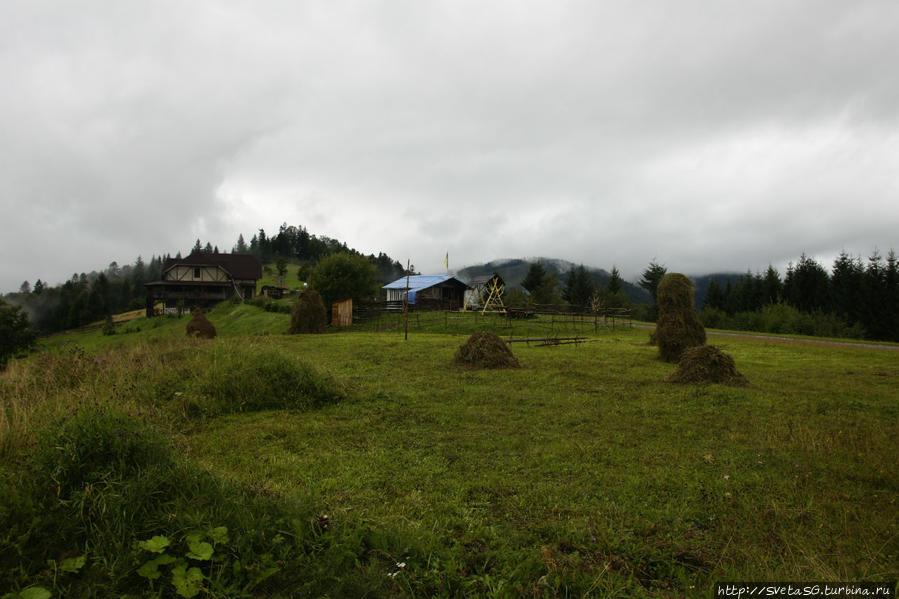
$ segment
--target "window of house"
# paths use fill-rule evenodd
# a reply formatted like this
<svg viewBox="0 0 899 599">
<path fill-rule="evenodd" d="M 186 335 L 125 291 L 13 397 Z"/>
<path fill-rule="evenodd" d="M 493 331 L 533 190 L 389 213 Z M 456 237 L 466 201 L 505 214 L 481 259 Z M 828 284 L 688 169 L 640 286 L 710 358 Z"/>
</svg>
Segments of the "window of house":
<svg viewBox="0 0 899 599">
<path fill-rule="evenodd" d="M 201 269 L 199 268 L 194 268 L 194 278 L 197 279 L 201 277 Z"/>
</svg>

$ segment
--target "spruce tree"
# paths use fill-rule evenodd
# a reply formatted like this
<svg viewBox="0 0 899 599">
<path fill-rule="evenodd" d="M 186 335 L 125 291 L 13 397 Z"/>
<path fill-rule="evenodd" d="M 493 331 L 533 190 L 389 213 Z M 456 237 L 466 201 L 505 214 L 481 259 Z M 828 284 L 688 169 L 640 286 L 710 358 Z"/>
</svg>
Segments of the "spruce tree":
<svg viewBox="0 0 899 599">
<path fill-rule="evenodd" d="M 583 265 L 570 268 L 565 287 L 562 293 L 563 299 L 571 305 L 580 308 L 584 308 L 590 305 L 595 288 L 589 274 Z"/>
<path fill-rule="evenodd" d="M 538 262 L 534 263 L 531 263 L 527 274 L 521 284 L 523 288 L 532 294 L 537 287 L 541 285 L 546 274 L 546 271 L 543 265 Z"/>
<path fill-rule="evenodd" d="M 9 359 L 21 352 L 26 351 L 32 347 L 36 341 L 36 335 L 32 329 L 27 315 L 21 307 L 10 305 L 0 299 L 0 370 L 5 367 Z"/>
<path fill-rule="evenodd" d="M 645 289 L 651 294 L 653 303 L 657 303 L 657 289 L 660 282 L 667 272 L 665 267 L 654 262 L 651 262 L 647 269 L 643 272 L 639 285 Z"/>
<path fill-rule="evenodd" d="M 773 266 L 769 265 L 765 274 L 763 282 L 763 304 L 775 304 L 780 301 L 782 293 L 782 284 L 780 276 L 778 272 Z"/>
<path fill-rule="evenodd" d="M 614 295 L 621 292 L 623 286 L 623 282 L 620 276 L 620 272 L 618 270 L 614 265 L 610 275 L 610 277 L 606 285 L 606 290 L 610 295 Z"/>
</svg>

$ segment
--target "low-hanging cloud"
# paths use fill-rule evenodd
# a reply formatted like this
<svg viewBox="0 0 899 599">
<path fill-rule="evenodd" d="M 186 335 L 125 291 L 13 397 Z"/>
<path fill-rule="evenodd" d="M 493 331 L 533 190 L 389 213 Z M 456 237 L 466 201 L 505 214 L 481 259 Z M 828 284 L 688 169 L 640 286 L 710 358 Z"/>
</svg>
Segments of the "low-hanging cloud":
<svg viewBox="0 0 899 599">
<path fill-rule="evenodd" d="M 240 233 L 251 236 L 259 226 L 272 233 L 286 220 L 368 252 L 382 251 L 426 270 L 438 270 L 447 251 L 453 267 L 505 257 L 552 256 L 636 275 L 652 258 L 684 272 L 758 269 L 796 259 L 801 252 L 827 257 L 843 249 L 860 254 L 895 246 L 899 211 L 895 206 L 899 149 L 899 84 L 889 70 L 898 62 L 899 6 L 888 2 L 657 3 L 615 6 L 590 2 L 266 3 L 161 2 L 142 5 L 6 3 L 0 8 L 0 73 L 11 91 L 0 98 L 0 202 L 3 212 L 1 290 L 10 290 L 26 279 L 62 280 L 72 273 L 155 253 L 185 251 L 197 236 L 228 250 Z"/>
</svg>

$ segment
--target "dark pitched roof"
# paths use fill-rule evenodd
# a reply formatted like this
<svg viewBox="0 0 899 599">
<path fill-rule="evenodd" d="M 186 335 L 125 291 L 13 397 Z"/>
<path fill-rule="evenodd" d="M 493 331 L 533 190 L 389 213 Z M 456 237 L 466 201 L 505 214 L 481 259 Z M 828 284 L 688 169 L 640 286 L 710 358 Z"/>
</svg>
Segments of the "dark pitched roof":
<svg viewBox="0 0 899 599">
<path fill-rule="evenodd" d="M 497 278 L 500 285 L 503 285 L 504 283 L 503 279 L 497 274 L 493 274 L 489 275 L 485 275 L 476 277 L 471 280 L 470 284 L 472 287 L 488 283 L 491 279 Z"/>
<path fill-rule="evenodd" d="M 262 265 L 258 258 L 252 255 L 244 254 L 235 254 L 194 252 L 182 259 L 173 258 L 166 260 L 163 265 L 163 273 L 178 265 L 194 267 L 209 266 L 217 266 L 222 268 L 235 279 L 253 279 L 257 280 L 262 278 Z"/>
</svg>

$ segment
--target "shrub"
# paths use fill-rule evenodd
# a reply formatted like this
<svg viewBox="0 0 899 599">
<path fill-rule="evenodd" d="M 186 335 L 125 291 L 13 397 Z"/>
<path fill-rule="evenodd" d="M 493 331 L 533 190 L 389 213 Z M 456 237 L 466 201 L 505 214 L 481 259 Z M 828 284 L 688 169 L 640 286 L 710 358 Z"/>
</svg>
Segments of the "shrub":
<svg viewBox="0 0 899 599">
<path fill-rule="evenodd" d="M 704 307 L 699 313 L 699 318 L 704 327 L 711 328 L 727 328 L 728 324 L 728 316 L 723 310 L 712 307 Z"/>
<path fill-rule="evenodd" d="M 32 329 L 27 315 L 20 306 L 13 306 L 0 299 L 0 369 L 3 369 L 10 358 L 26 352 L 34 346 L 37 336 Z"/>
<path fill-rule="evenodd" d="M 322 299 L 318 292 L 311 288 L 306 288 L 300 292 L 299 296 L 291 312 L 291 323 L 288 330 L 288 334 L 313 333 L 320 333 L 324 331 L 327 323 L 327 312 Z"/>
<path fill-rule="evenodd" d="M 336 301 L 352 298 L 355 304 L 366 301 L 377 295 L 378 291 L 377 269 L 368 260 L 365 256 L 342 252 L 325 257 L 320 260 L 309 278 L 310 286 L 318 290 L 327 308 Z"/>
<path fill-rule="evenodd" d="M 466 342 L 457 351 L 455 355 L 455 363 L 460 365 L 478 368 L 492 368 L 519 367 L 520 363 L 503 340 L 495 333 L 487 331 L 481 331 L 471 335 Z"/>
<path fill-rule="evenodd" d="M 659 358 L 670 363 L 677 361 L 685 349 L 704 344 L 706 339 L 705 330 L 696 314 L 694 306 L 694 291 L 692 282 L 684 274 L 670 273 L 664 276 L 658 286 L 657 291 L 659 314 L 654 337 L 659 347 Z"/>
<path fill-rule="evenodd" d="M 746 385 L 746 378 L 736 370 L 734 359 L 716 347 L 707 345 L 686 348 L 678 363 L 677 369 L 667 378 L 666 382 L 691 384 L 700 383 L 718 383 L 730 385 Z"/>
<path fill-rule="evenodd" d="M 205 339 L 211 339 L 216 337 L 217 333 L 214 326 L 201 311 L 196 310 L 186 327 L 187 335 Z"/>
</svg>

